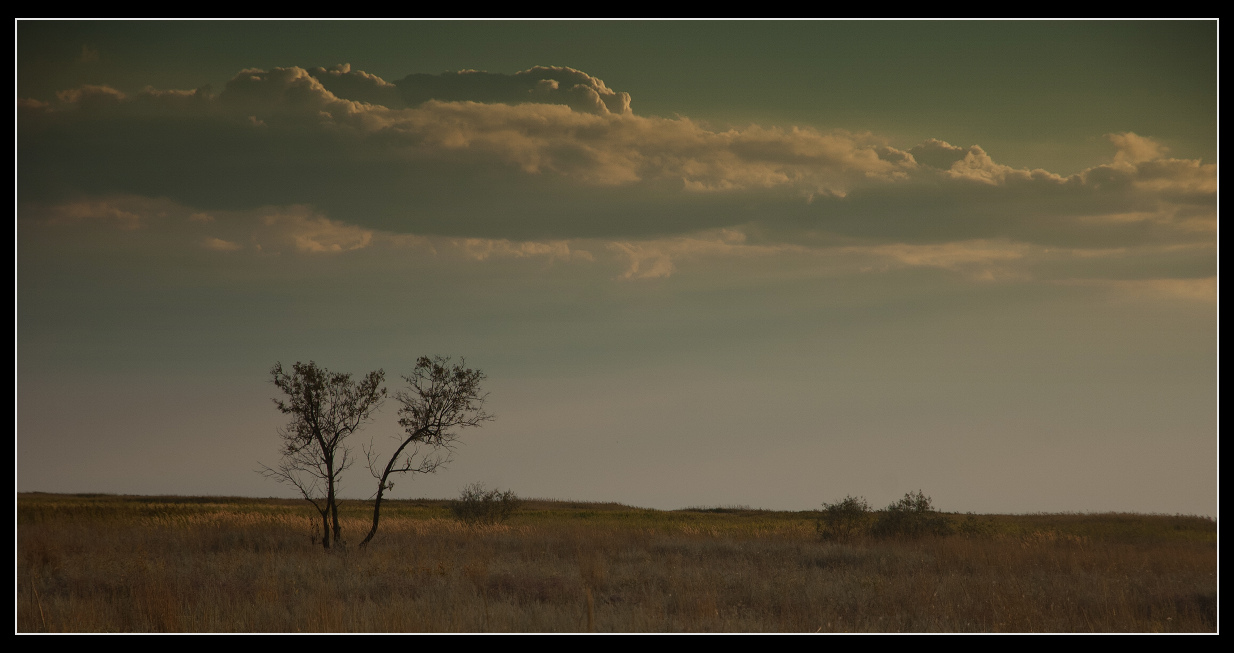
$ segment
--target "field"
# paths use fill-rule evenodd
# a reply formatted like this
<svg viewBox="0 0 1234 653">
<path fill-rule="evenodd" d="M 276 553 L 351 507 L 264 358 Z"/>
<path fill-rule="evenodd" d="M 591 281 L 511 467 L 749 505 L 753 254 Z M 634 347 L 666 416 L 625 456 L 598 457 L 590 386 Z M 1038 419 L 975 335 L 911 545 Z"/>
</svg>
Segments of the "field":
<svg viewBox="0 0 1234 653">
<path fill-rule="evenodd" d="M 312 509 L 303 501 L 269 499 L 17 494 L 16 631 L 20 632 L 950 632 L 1216 632 L 1217 628 L 1217 523 L 1203 517 L 1124 514 L 946 515 L 956 524 L 980 525 L 946 537 L 821 540 L 815 528 L 819 513 L 722 508 L 657 511 L 612 504 L 530 501 L 504 524 L 470 527 L 452 518 L 444 501 L 391 501 L 383 512 L 381 530 L 367 550 L 347 548 L 326 552 L 317 543 Z M 344 502 L 344 537 L 359 541 L 371 516 L 364 502 Z"/>
</svg>

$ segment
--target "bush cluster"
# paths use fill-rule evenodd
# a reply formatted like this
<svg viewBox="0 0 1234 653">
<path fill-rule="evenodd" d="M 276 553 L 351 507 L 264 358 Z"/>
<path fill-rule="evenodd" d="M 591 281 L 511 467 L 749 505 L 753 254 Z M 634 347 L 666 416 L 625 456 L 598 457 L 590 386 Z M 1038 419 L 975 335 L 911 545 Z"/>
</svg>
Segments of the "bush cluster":
<svg viewBox="0 0 1234 653">
<path fill-rule="evenodd" d="M 816 525 L 816 529 L 820 537 L 825 540 L 849 540 L 866 532 L 871 516 L 870 508 L 864 499 L 847 496 L 842 500 L 831 504 L 824 503 L 822 507 L 822 514 Z"/>
<path fill-rule="evenodd" d="M 881 513 L 872 530 L 874 536 L 887 537 L 919 537 L 927 535 L 948 535 L 952 531 L 950 521 L 946 516 L 934 510 L 931 498 L 925 495 L 920 490 L 915 493 L 908 493 L 901 499 L 891 504 Z"/>
<path fill-rule="evenodd" d="M 501 491 L 494 489 L 487 489 L 482 483 L 473 483 L 462 490 L 459 499 L 451 502 L 450 508 L 454 517 L 468 525 L 485 524 L 495 524 L 504 521 L 520 507 L 522 502 L 511 490 Z"/>
<path fill-rule="evenodd" d="M 911 538 L 929 535 L 939 536 L 951 534 L 953 530 L 950 520 L 933 508 L 931 499 L 920 490 L 914 493 L 908 493 L 901 499 L 889 505 L 881 511 L 873 512 L 864 498 L 846 496 L 842 501 L 822 504 L 822 513 L 816 524 L 816 529 L 821 539 L 832 541 L 846 541 L 864 535 L 883 538 Z"/>
</svg>

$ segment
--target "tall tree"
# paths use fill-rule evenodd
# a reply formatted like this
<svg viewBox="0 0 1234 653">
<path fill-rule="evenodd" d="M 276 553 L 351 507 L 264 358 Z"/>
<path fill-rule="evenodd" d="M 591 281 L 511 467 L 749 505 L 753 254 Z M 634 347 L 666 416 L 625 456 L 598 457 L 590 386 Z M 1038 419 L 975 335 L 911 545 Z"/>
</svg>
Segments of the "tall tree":
<svg viewBox="0 0 1234 653">
<path fill-rule="evenodd" d="M 277 362 L 271 370 L 272 382 L 287 396 L 273 399 L 279 411 L 292 417 L 287 425 L 278 431 L 283 443 L 283 458 L 275 468 L 262 465 L 261 473 L 266 477 L 294 486 L 321 514 L 323 531 L 322 542 L 324 548 L 331 549 L 331 534 L 336 545 L 341 542 L 342 532 L 338 516 L 337 491 L 340 475 L 351 463 L 344 441 L 372 416 L 385 398 L 384 371 L 379 369 L 356 381 L 348 374 L 330 372 L 311 361 L 307 364 L 296 362 L 290 374 Z"/>
<path fill-rule="evenodd" d="M 370 471 L 379 482 L 375 498 L 372 527 L 360 546 L 365 547 L 377 533 L 384 492 L 394 487 L 390 477 L 397 473 L 433 473 L 450 461 L 458 435 L 456 429 L 479 426 L 495 417 L 481 410 L 488 393 L 482 393 L 481 383 L 486 377 L 482 371 L 466 368 L 463 358 L 456 364 L 448 357 L 435 356 L 434 358 L 420 357 L 411 375 L 403 377 L 408 387 L 396 393 L 395 398 L 400 403 L 399 424 L 403 431 L 397 438 L 399 443 L 383 469 L 376 466 L 381 460 L 371 447 L 366 453 Z"/>
</svg>

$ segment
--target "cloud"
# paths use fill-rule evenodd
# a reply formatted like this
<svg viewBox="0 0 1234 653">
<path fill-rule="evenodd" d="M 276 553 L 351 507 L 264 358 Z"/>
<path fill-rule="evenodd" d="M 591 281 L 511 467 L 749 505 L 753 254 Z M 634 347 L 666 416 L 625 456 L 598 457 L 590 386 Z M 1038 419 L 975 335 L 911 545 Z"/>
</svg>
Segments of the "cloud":
<svg viewBox="0 0 1234 653">
<path fill-rule="evenodd" d="M 1000 264 L 1024 259 L 1035 249 L 1029 245 L 1002 240 L 995 241 L 975 240 L 923 245 L 903 243 L 883 244 L 871 246 L 839 248 L 843 252 L 864 254 L 884 259 L 884 264 L 893 263 L 897 266 L 932 267 L 956 271 L 978 270 L 978 277 L 990 279 L 994 276 L 993 269 Z"/>
<path fill-rule="evenodd" d="M 216 100 L 227 113 L 279 125 L 306 128 L 347 125 L 362 126 L 363 116 L 378 109 L 365 103 L 340 98 L 326 89 L 319 80 L 302 68 L 291 67 L 268 70 L 246 69 L 230 79 Z"/>
<path fill-rule="evenodd" d="M 374 75 L 361 71 L 353 71 L 348 63 L 327 68 L 323 67 L 310 68 L 306 71 L 319 82 L 324 88 L 337 97 L 398 110 L 407 106 L 397 86 Z"/>
<path fill-rule="evenodd" d="M 1204 164 L 1200 161 L 1169 158 L 1165 156 L 1168 149 L 1153 139 L 1126 132 L 1106 136 L 1118 148 L 1111 163 L 1086 170 L 1081 176 L 1088 182 L 1109 187 L 1130 186 L 1138 190 L 1154 194 L 1168 200 L 1191 203 L 1207 203 L 1210 199 L 1214 200 L 1218 187 L 1217 164 Z"/>
<path fill-rule="evenodd" d="M 803 201 L 816 196 L 842 196 L 857 183 L 903 178 L 914 165 L 911 158 L 869 134 L 757 127 L 715 133 L 689 120 L 640 117 L 628 111 L 554 103 L 493 104 L 429 99 L 414 107 L 398 109 L 337 96 L 307 70 L 292 68 L 240 71 L 217 96 L 207 91 L 144 91 L 131 97 L 105 87 L 85 87 L 61 93 L 56 104 L 19 106 L 19 156 L 25 176 L 22 198 L 38 199 L 67 191 L 171 196 L 206 209 L 309 203 L 338 212 L 344 206 L 366 216 L 359 219 L 396 230 L 441 230 L 449 223 L 457 236 L 500 236 L 503 229 L 545 230 L 549 223 L 564 236 L 580 235 L 578 220 L 571 226 L 559 211 L 574 211 L 548 195 L 583 197 L 601 187 L 627 190 L 621 201 L 638 201 L 657 193 L 683 204 L 693 228 L 738 223 L 725 215 L 698 218 L 716 204 L 690 195 L 774 190 Z M 492 198 L 509 205 L 510 191 L 522 202 L 523 219 L 487 229 L 473 216 L 498 213 L 493 206 L 465 208 L 471 228 L 409 205 L 448 207 Z M 542 68 L 521 76 L 547 87 L 549 73 L 572 78 L 611 101 L 604 83 L 573 70 Z M 390 89 L 377 77 L 342 68 L 318 72 L 322 79 L 344 78 L 375 91 Z M 583 230 L 620 232 L 628 228 L 619 221 L 591 222 Z M 480 193 L 464 183 L 489 185 Z"/>
<path fill-rule="evenodd" d="M 373 243 L 374 231 L 330 219 L 314 213 L 309 207 L 294 206 L 263 211 L 260 220 L 262 228 L 256 231 L 254 238 L 262 249 L 268 250 L 289 244 L 297 251 L 315 254 L 334 254 L 366 248 Z"/>
<path fill-rule="evenodd" d="M 284 224 L 301 234 L 288 242 L 306 253 L 347 252 L 371 246 L 380 233 L 461 239 L 477 258 L 531 250 L 505 243 L 541 243 L 544 251 L 560 252 L 560 244 L 594 240 L 602 250 L 626 256 L 628 278 L 671 275 L 690 238 L 740 226 L 752 245 L 817 247 L 836 242 L 889 246 L 887 258 L 945 261 L 948 243 L 1019 243 L 1067 249 L 1213 242 L 1216 231 L 1217 166 L 1194 160 L 1172 159 L 1157 141 L 1130 132 L 1108 136 L 1115 149 L 1109 162 L 1068 176 L 1000 164 L 978 145 L 962 147 L 933 138 L 903 151 L 874 134 L 758 125 L 718 131 L 688 119 L 638 116 L 625 97 L 591 75 L 569 68 L 536 67 L 510 76 L 467 71 L 437 75 L 412 75 L 393 83 L 343 64 L 330 68 L 243 69 L 217 94 L 209 90 L 146 90 L 131 96 L 101 85 L 62 91 L 54 102 L 18 101 L 19 202 L 62 203 L 63 198 L 132 195 L 169 198 L 198 212 L 245 211 L 270 206 L 309 206 L 317 217 Z"/>
<path fill-rule="evenodd" d="M 1108 134 L 1107 137 L 1117 148 L 1113 163 L 1117 166 L 1133 167 L 1137 164 L 1164 158 L 1168 149 L 1150 138 L 1146 138 L 1130 132 L 1114 134 Z"/>
<path fill-rule="evenodd" d="M 806 249 L 797 246 L 784 244 L 769 245 L 748 243 L 746 234 L 741 229 L 719 229 L 673 237 L 637 241 L 625 240 L 605 243 L 606 247 L 626 261 L 625 269 L 618 277 L 622 279 L 651 279 L 671 276 L 677 270 L 676 261 L 696 261 L 703 258 L 740 258 L 807 253 Z"/>
<path fill-rule="evenodd" d="M 506 239 L 492 239 L 469 238 L 465 239 L 447 239 L 448 244 L 462 252 L 465 257 L 478 261 L 482 261 L 492 258 L 512 257 L 517 258 L 543 257 L 550 261 L 559 260 L 563 261 L 578 260 L 594 261 L 595 257 L 588 250 L 579 248 L 577 244 L 572 247 L 570 242 L 562 240 L 550 241 L 525 241 L 519 242 Z"/>
<path fill-rule="evenodd" d="M 327 263 L 336 260 L 384 262 L 384 266 L 402 260 L 429 261 L 457 269 L 537 260 L 544 266 L 570 265 L 580 274 L 595 274 L 620 281 L 638 283 L 670 278 L 681 273 L 706 276 L 744 270 L 761 278 L 886 274 L 901 270 L 934 269 L 976 282 L 1036 282 L 1086 285 L 1106 289 L 1121 297 L 1135 297 L 1134 290 L 1147 297 L 1215 298 L 1215 287 L 1196 281 L 1215 277 L 1218 251 L 1215 241 L 1091 247 L 1060 247 L 1004 238 L 952 240 L 919 244 L 905 240 L 803 237 L 790 241 L 773 234 L 757 223 L 648 238 L 509 239 L 402 233 L 365 227 L 334 218 L 308 205 L 293 205 L 204 213 L 170 200 L 127 195 L 73 200 L 54 204 L 20 204 L 18 212 L 19 247 L 35 233 L 91 250 L 119 246 L 182 256 L 192 250 L 249 257 L 290 256 Z M 122 240 L 100 237 L 99 229 L 127 235 Z M 1137 213 L 1117 218 L 1134 223 L 1149 219 Z M 90 231 L 77 228 L 89 224 L 98 228 Z"/>
<path fill-rule="evenodd" d="M 118 106 L 127 96 L 119 90 L 103 85 L 85 85 L 76 89 L 69 89 L 57 92 L 56 97 L 62 104 L 74 106 L 84 111 L 98 110 L 107 107 Z"/>
<path fill-rule="evenodd" d="M 1059 282 L 1064 285 L 1075 285 L 1101 288 L 1109 291 L 1118 299 L 1123 301 L 1159 300 L 1164 299 L 1215 304 L 1219 302 L 1219 280 L 1217 276 L 1199 278 L 1171 278 L 1149 279 L 1091 279 L 1067 280 Z"/>
<path fill-rule="evenodd" d="M 149 224 L 152 219 L 157 219 L 166 215 L 167 203 L 140 197 L 120 197 L 116 198 L 96 198 L 69 201 L 48 206 L 36 207 L 26 213 L 32 218 L 53 225 L 65 225 L 83 223 L 105 223 L 113 225 L 123 230 L 135 230 Z"/>
<path fill-rule="evenodd" d="M 416 106 L 432 100 L 443 102 L 471 102 L 491 104 L 497 103 L 515 105 L 530 103 L 563 105 L 579 112 L 601 115 L 630 115 L 630 94 L 609 89 L 602 80 L 581 71 L 567 67 L 537 66 L 530 69 L 509 75 L 470 70 L 443 73 L 439 75 L 412 74 L 394 83 L 406 106 Z"/>
<path fill-rule="evenodd" d="M 202 242 L 203 247 L 210 250 L 225 252 L 237 251 L 243 248 L 241 244 L 213 237 L 206 237 Z"/>
</svg>

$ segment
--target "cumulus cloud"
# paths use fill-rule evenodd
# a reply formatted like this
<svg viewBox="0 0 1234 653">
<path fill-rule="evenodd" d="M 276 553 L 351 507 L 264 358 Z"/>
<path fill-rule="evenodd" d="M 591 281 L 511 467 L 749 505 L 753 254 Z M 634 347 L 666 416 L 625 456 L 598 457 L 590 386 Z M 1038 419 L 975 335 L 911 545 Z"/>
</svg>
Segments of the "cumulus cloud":
<svg viewBox="0 0 1234 653">
<path fill-rule="evenodd" d="M 251 69 L 243 70 L 229 81 L 218 98 L 222 108 L 233 114 L 282 125 L 310 128 L 317 126 L 350 125 L 359 126 L 365 115 L 376 109 L 365 103 L 341 98 L 328 91 L 319 80 L 302 68 L 290 67 L 269 70 Z"/>
<path fill-rule="evenodd" d="M 735 190 L 791 185 L 808 192 L 841 193 L 857 179 L 901 177 L 913 161 L 873 136 L 805 129 L 751 128 L 715 133 L 685 119 L 638 118 L 629 110 L 628 95 L 613 92 L 600 80 L 572 69 L 538 67 L 509 77 L 469 71 L 448 76 L 413 76 L 447 81 L 410 85 L 462 89 L 457 93 L 429 93 L 402 110 L 377 104 L 394 86 L 372 75 L 342 67 L 309 71 L 295 67 L 240 71 L 210 103 L 215 119 L 233 117 L 237 126 L 260 124 L 292 126 L 311 131 L 344 127 L 355 129 L 352 146 L 398 149 L 409 155 L 468 153 L 514 165 L 528 173 L 551 172 L 598 184 L 622 184 L 648 179 L 671 180 L 685 188 L 697 190 Z M 107 87 L 88 86 L 59 93 L 60 109 L 74 108 L 86 112 L 127 102 L 134 114 L 138 107 L 161 107 L 169 117 L 185 118 L 187 99 L 205 99 L 204 91 L 145 91 L 132 98 Z M 502 89 L 526 87 L 528 101 L 518 101 L 506 91 L 487 93 L 478 89 Z M 362 99 L 351 100 L 328 89 L 325 80 L 336 90 Z"/>
<path fill-rule="evenodd" d="M 1217 166 L 1196 160 L 1166 158 L 1167 148 L 1153 139 L 1127 132 L 1106 136 L 1118 148 L 1111 163 L 1086 170 L 1081 176 L 1086 181 L 1109 187 L 1130 186 L 1136 189 L 1160 195 L 1163 199 L 1203 203 L 1210 200 L 1214 201 L 1218 186 Z"/>
<path fill-rule="evenodd" d="M 1140 163 L 1164 158 L 1168 149 L 1150 138 L 1143 137 L 1130 132 L 1115 134 L 1110 134 L 1106 136 L 1117 148 L 1113 163 L 1118 166 L 1134 166 Z"/>
<path fill-rule="evenodd" d="M 407 107 L 397 86 L 372 74 L 357 70 L 353 71 L 349 64 L 340 64 L 332 67 L 320 67 L 310 68 L 306 71 L 322 84 L 324 88 L 337 97 L 369 104 L 383 106 L 394 110 Z"/>
<path fill-rule="evenodd" d="M 570 69 L 539 68 L 514 76 L 553 97 L 565 87 L 554 76 L 569 80 L 610 104 L 581 106 L 578 102 L 487 103 L 428 99 L 413 107 L 396 108 L 338 96 L 321 82 L 327 78 L 342 93 L 341 78 L 377 93 L 391 90 L 384 80 L 342 67 L 316 73 L 295 67 L 241 71 L 220 92 L 147 90 L 130 97 L 106 87 L 85 87 L 61 93 L 57 104 L 19 106 L 19 156 L 28 181 L 20 190 L 26 198 L 47 189 L 170 195 L 209 208 L 305 203 L 337 209 L 347 204 L 395 229 L 399 219 L 412 231 L 425 226 L 414 221 L 428 214 L 408 207 L 411 202 L 446 204 L 486 197 L 504 201 L 497 186 L 551 186 L 561 178 L 580 196 L 598 187 L 628 188 L 630 198 L 646 197 L 648 192 L 699 194 L 773 190 L 804 201 L 817 196 L 842 196 L 859 184 L 906 178 L 916 166 L 911 157 L 869 134 L 758 127 L 715 132 L 688 120 L 636 116 L 599 80 Z M 446 184 L 424 181 L 451 167 L 458 172 Z M 491 185 L 483 194 L 463 185 L 478 180 Z M 548 204 L 560 204 L 544 197 L 555 190 L 526 193 Z M 528 211 L 532 231 L 536 214 L 549 215 L 555 208 Z M 621 231 L 624 225 L 614 222 L 600 230 Z M 713 227 L 733 223 L 728 217 L 717 217 Z M 455 235 L 495 236 L 491 233 L 459 233 Z"/>
<path fill-rule="evenodd" d="M 609 89 L 603 81 L 584 72 L 569 67 L 538 66 L 510 75 L 468 70 L 438 74 L 412 74 L 394 83 L 406 106 L 415 106 L 431 100 L 443 102 L 473 102 L 490 104 L 497 103 L 515 105 L 529 103 L 564 105 L 575 111 L 601 115 L 631 115 L 630 94 Z"/>
<path fill-rule="evenodd" d="M 185 207 L 186 215 L 254 214 L 264 207 L 297 207 L 264 214 L 252 232 L 198 234 L 247 247 L 328 256 L 380 246 L 423 247 L 477 261 L 523 257 L 556 261 L 617 260 L 626 279 L 664 278 L 700 258 L 806 251 L 857 260 L 871 269 L 914 265 L 963 272 L 1021 269 L 1042 258 L 1039 252 L 1188 245 L 1215 252 L 1217 165 L 1170 157 L 1160 142 L 1130 132 L 1108 136 L 1115 149 L 1109 162 L 1069 176 L 1001 164 L 979 145 L 959 146 L 933 138 L 904 151 L 873 134 L 757 125 L 719 131 L 683 117 L 665 118 L 633 114 L 628 95 L 609 89 L 602 80 L 574 69 L 539 67 L 508 76 L 468 71 L 438 75 L 412 75 L 393 83 L 343 64 L 330 68 L 243 69 L 220 90 L 146 90 L 131 96 L 101 85 L 65 90 L 52 102 L 18 101 L 19 201 L 59 207 L 50 220 L 64 222 L 97 218 L 134 230 L 147 223 L 141 214 L 95 203 L 75 207 L 63 197 L 163 196 Z"/>
</svg>

